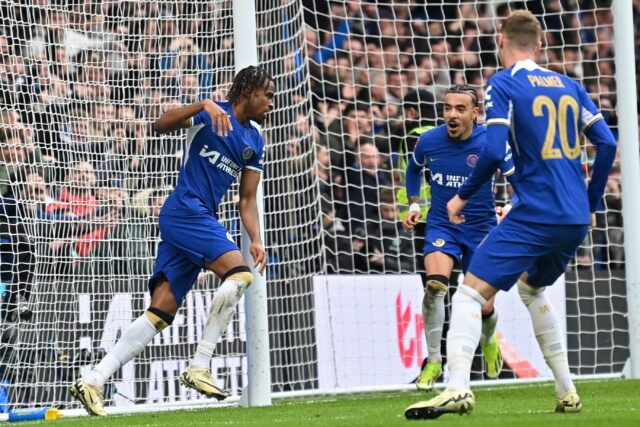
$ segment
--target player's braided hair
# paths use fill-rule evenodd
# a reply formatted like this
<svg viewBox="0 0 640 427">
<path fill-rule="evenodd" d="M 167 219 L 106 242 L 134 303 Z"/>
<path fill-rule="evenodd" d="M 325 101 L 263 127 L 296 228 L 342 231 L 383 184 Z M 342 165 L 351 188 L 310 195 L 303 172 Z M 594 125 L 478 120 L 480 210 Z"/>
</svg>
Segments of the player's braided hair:
<svg viewBox="0 0 640 427">
<path fill-rule="evenodd" d="M 472 102 L 474 107 L 478 106 L 478 95 L 476 89 L 469 85 L 454 85 L 447 90 L 444 95 L 452 93 L 459 93 L 468 95 L 472 98 Z"/>
<path fill-rule="evenodd" d="M 261 88 L 269 81 L 274 82 L 273 77 L 262 67 L 252 65 L 244 68 L 238 72 L 234 79 L 231 87 L 227 95 L 227 100 L 233 104 L 239 102 L 257 89 Z"/>
</svg>

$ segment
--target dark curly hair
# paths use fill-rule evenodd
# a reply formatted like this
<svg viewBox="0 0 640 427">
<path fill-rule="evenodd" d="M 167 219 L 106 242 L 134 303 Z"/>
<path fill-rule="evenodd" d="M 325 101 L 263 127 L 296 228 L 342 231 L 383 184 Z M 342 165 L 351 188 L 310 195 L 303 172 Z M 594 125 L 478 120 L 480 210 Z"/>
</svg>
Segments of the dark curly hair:
<svg viewBox="0 0 640 427">
<path fill-rule="evenodd" d="M 274 82 L 273 77 L 262 67 L 252 65 L 244 68 L 238 72 L 233 81 L 233 83 L 227 95 L 227 100 L 233 104 L 239 102 L 244 98 L 254 91 L 264 86 L 268 82 Z"/>
</svg>

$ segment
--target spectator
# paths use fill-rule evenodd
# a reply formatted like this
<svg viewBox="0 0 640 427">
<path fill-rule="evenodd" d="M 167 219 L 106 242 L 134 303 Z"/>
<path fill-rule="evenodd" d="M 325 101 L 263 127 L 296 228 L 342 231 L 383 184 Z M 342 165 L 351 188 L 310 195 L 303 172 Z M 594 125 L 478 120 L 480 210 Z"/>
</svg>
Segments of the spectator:
<svg viewBox="0 0 640 427">
<path fill-rule="evenodd" d="M 62 214 L 53 215 L 46 212 L 46 207 L 54 201 L 49 194 L 44 179 L 37 173 L 29 173 L 24 179 L 24 184 L 15 186 L 15 197 L 11 192 L 2 197 L 0 227 L 0 256 L 2 260 L 2 282 L 8 285 L 7 294 L 3 297 L 0 317 L 7 321 L 29 320 L 32 313 L 29 302 L 35 274 L 39 265 L 46 265 L 45 259 L 49 251 L 49 244 L 56 235 L 61 238 L 61 233 L 68 233 L 67 238 L 73 233 L 75 222 L 79 220 Z M 44 274 L 41 274 L 40 280 L 44 281 Z M 63 222 L 66 226 L 58 227 Z"/>
<path fill-rule="evenodd" d="M 370 266 L 373 271 L 388 273 L 399 273 L 414 272 L 416 267 L 416 258 L 414 254 L 413 234 L 405 231 L 399 218 L 399 211 L 394 199 L 393 191 L 389 188 L 380 190 L 380 203 L 379 207 L 381 220 L 379 224 L 373 222 L 369 223 L 368 231 L 370 253 L 369 260 Z"/>
<path fill-rule="evenodd" d="M 351 240 L 349 236 L 348 230 L 344 225 L 341 219 L 337 217 L 336 210 L 329 201 L 322 199 L 321 201 L 323 236 L 323 243 L 325 250 L 324 255 L 328 274 L 336 274 L 340 272 L 349 272 L 353 271 L 353 263 L 345 263 L 346 255 L 351 254 Z"/>
<path fill-rule="evenodd" d="M 200 98 L 200 88 L 198 80 L 198 76 L 195 74 L 182 73 L 181 78 L 181 87 L 182 91 L 181 104 L 188 104 L 197 102 Z"/>
<path fill-rule="evenodd" d="M 38 57 L 40 54 L 44 54 L 49 46 L 65 46 L 68 51 L 70 56 L 75 56 L 80 50 L 100 46 L 102 42 L 98 39 L 93 40 L 76 31 L 69 28 L 68 23 L 67 15 L 64 10 L 51 8 L 43 11 L 39 24 L 35 30 L 34 35 L 28 43 L 28 48 L 32 57 Z"/>
<path fill-rule="evenodd" d="M 83 257 L 91 255 L 97 243 L 107 235 L 109 228 L 115 225 L 119 219 L 119 209 L 102 210 L 100 201 L 96 198 L 96 174 L 91 163 L 84 161 L 77 161 L 71 165 L 67 180 L 67 185 L 61 191 L 58 199 L 47 207 L 47 213 L 59 213 L 63 212 L 72 217 L 82 217 L 90 220 L 91 229 L 78 237 L 69 249 L 69 255 Z M 60 247 L 68 246 L 63 242 Z"/>
<path fill-rule="evenodd" d="M 402 170 L 407 160 L 406 156 L 413 151 L 420 135 L 430 128 L 436 125 L 437 118 L 435 100 L 431 92 L 424 90 L 416 90 L 408 93 L 402 101 L 403 114 L 400 119 L 395 123 L 392 129 L 391 142 L 391 146 L 394 157 L 392 161 L 395 167 Z"/>
<path fill-rule="evenodd" d="M 349 214 L 352 230 L 359 228 L 365 231 L 367 222 L 371 221 L 377 223 L 380 221 L 379 209 L 378 210 L 379 198 L 379 192 L 382 187 L 391 187 L 392 181 L 390 171 L 379 168 L 382 162 L 377 146 L 371 143 L 361 143 L 359 149 L 356 161 L 347 170 L 347 195 Z"/>
<path fill-rule="evenodd" d="M 156 249 L 158 212 L 166 197 L 161 191 L 144 190 L 135 196 L 139 199 L 136 205 L 129 205 L 126 191 L 119 189 L 109 189 L 102 193 L 106 200 L 112 221 L 116 218 L 113 226 L 108 228 L 108 232 L 96 246 L 90 257 L 82 258 L 79 271 L 88 276 L 100 276 L 121 278 L 136 277 L 150 274 L 152 270 L 153 259 Z"/>
<path fill-rule="evenodd" d="M 125 189 L 135 187 L 129 179 L 130 163 L 135 159 L 129 155 L 131 145 L 126 136 L 126 130 L 122 127 L 118 127 L 114 131 L 112 136 L 106 140 L 106 149 L 97 168 L 98 174 L 97 173 L 98 185 L 101 187 L 112 187 Z"/>
<path fill-rule="evenodd" d="M 10 192 L 12 183 L 16 181 L 16 177 L 19 173 L 20 168 L 22 167 L 27 159 L 27 155 L 23 143 L 19 136 L 12 132 L 0 136 L 0 195 L 3 196 Z"/>
</svg>

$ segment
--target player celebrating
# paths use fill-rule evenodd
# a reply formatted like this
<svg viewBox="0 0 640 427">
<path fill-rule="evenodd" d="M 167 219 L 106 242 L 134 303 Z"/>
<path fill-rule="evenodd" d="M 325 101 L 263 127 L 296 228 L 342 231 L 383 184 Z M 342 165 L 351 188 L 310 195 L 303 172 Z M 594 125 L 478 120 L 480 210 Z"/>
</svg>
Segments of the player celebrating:
<svg viewBox="0 0 640 427">
<path fill-rule="evenodd" d="M 151 300 L 148 310 L 128 327 L 114 347 L 88 375 L 75 381 L 71 388 L 71 394 L 80 401 L 91 415 L 104 416 L 102 390 L 107 379 L 121 367 L 140 353 L 150 343 L 154 336 L 172 323 L 178 309 L 203 267 L 214 273 L 224 281 L 215 294 L 209 316 L 193 358 L 180 379 L 181 383 L 207 396 L 221 400 L 228 396 L 215 384 L 210 371 L 210 360 L 219 338 L 232 318 L 237 304 L 253 276 L 238 247 L 217 219 L 217 206 L 241 171 L 239 213 L 251 241 L 250 252 L 254 261 L 254 267 L 262 275 L 266 267 L 267 257 L 260 235 L 256 196 L 264 155 L 264 140 L 250 120 L 261 123 L 272 108 L 275 88 L 273 79 L 262 67 L 250 66 L 241 70 L 235 77 L 226 102 L 206 100 L 165 112 L 154 124 L 155 131 L 161 134 L 188 127 L 184 159 L 179 175 L 178 184 L 163 206 L 159 218 L 161 237 L 154 272 L 149 281 Z"/>
<path fill-rule="evenodd" d="M 427 227 L 424 250 L 424 264 L 427 276 L 422 308 L 428 353 L 427 362 L 415 384 L 419 390 L 430 391 L 442 372 L 441 342 L 445 317 L 444 299 L 449 287 L 449 279 L 456 262 L 462 261 L 462 271 L 466 272 L 470 260 L 477 246 L 496 223 L 496 211 L 492 183 L 487 181 L 466 207 L 464 212 L 467 223 L 453 226 L 449 221 L 445 205 L 455 194 L 475 165 L 485 140 L 486 128 L 475 124 L 479 110 L 477 93 L 471 86 L 457 85 L 449 89 L 444 96 L 444 110 L 445 124 L 424 133 L 420 136 L 411 161 L 407 164 L 406 177 L 407 194 L 411 203 L 410 213 L 402 223 L 407 231 L 412 231 L 421 217 L 418 199 L 424 166 L 430 169 L 431 207 L 427 216 Z M 484 357 L 487 376 L 497 378 L 501 371 L 503 363 L 496 335 L 497 314 L 491 297 L 482 308 L 482 336 L 480 342 Z M 511 175 L 514 169 L 510 151 L 500 167 L 504 175 Z"/>
<path fill-rule="evenodd" d="M 582 406 L 571 377 L 559 323 L 544 290 L 561 275 L 588 231 L 589 225 L 595 223 L 595 211 L 599 208 L 609 172 L 615 157 L 616 143 L 600 112 L 580 85 L 566 76 L 540 67 L 533 61 L 541 47 L 541 30 L 539 22 L 529 11 L 514 11 L 503 21 L 499 36 L 499 56 L 505 69 L 491 78 L 486 89 L 485 106 L 487 113 L 487 140 L 475 168 L 456 196 L 448 203 L 449 218 L 455 224 L 465 220 L 461 213 L 474 193 L 489 179 L 503 155 L 503 142 L 507 137 L 512 148 L 516 170 L 512 179 L 520 199 L 503 222 L 491 232 L 475 253 L 464 280 L 454 297 L 447 348 L 450 377 L 447 389 L 435 398 L 412 405 L 405 412 L 406 418 L 435 418 L 444 413 L 466 413 L 474 409 L 475 399 L 468 385 L 473 354 L 480 337 L 480 311 L 482 306 L 500 290 L 508 291 L 518 280 L 518 291 L 531 316 L 534 331 L 545 360 L 554 374 L 557 412 L 579 412 Z M 586 189 L 580 161 L 580 128 L 598 148 L 591 181 Z"/>
</svg>

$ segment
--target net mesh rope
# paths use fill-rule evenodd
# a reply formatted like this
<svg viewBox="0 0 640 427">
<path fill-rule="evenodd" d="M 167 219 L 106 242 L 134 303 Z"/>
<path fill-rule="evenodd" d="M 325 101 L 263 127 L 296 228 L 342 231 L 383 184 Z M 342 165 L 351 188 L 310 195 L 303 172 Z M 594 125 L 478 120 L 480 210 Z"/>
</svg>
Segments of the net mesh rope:
<svg viewBox="0 0 640 427">
<path fill-rule="evenodd" d="M 159 237 L 157 223 L 159 207 L 175 184 L 183 156 L 184 132 L 157 135 L 151 125 L 166 110 L 207 98 L 224 100 L 235 73 L 232 2 L 10 2 L 2 2 L 2 85 L 2 190 L 3 201 L 1 374 L 10 407 L 38 404 L 73 405 L 67 390 L 72 380 L 85 372 L 113 347 L 125 328 L 148 307 L 147 280 L 152 270 Z M 293 54 L 302 59 L 302 10 L 300 4 L 291 1 L 270 9 L 257 5 L 259 61 L 275 78 L 278 89 L 274 110 L 262 129 L 267 145 L 267 165 L 263 180 L 267 250 L 270 254 L 269 281 L 269 327 L 271 331 L 274 391 L 313 387 L 315 375 L 312 366 L 310 275 L 322 269 L 316 190 L 312 174 L 313 154 L 309 131 L 308 85 L 304 78 L 304 61 L 284 61 Z M 105 385 L 106 404 L 123 405 L 197 399 L 201 398 L 176 381 L 195 349 L 218 281 L 211 273 L 202 273 L 175 320 L 134 362 L 126 365 Z M 247 381 L 243 303 L 215 351 L 211 369 L 222 386 L 237 396 Z M 218 217 L 239 243 L 238 191 L 235 185 L 219 207 Z M 299 144 L 296 152 L 291 150 L 292 142 Z"/>
</svg>

